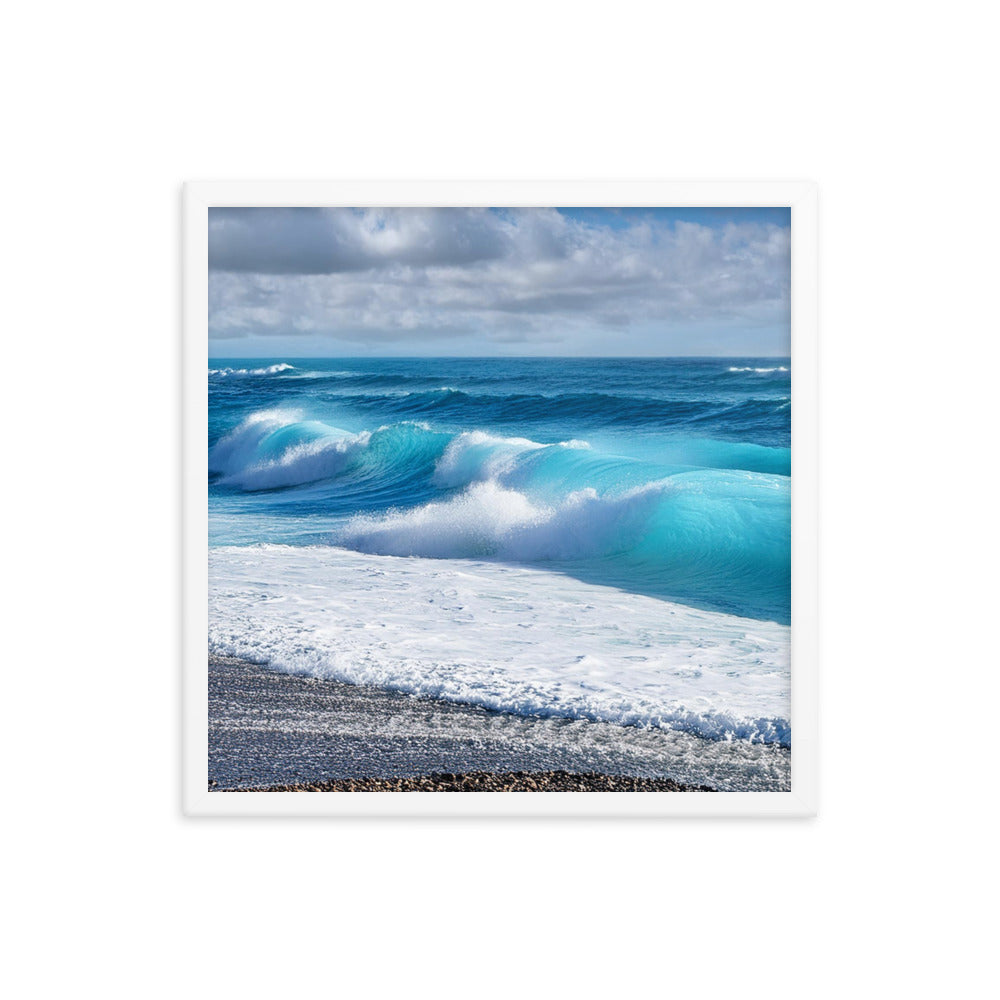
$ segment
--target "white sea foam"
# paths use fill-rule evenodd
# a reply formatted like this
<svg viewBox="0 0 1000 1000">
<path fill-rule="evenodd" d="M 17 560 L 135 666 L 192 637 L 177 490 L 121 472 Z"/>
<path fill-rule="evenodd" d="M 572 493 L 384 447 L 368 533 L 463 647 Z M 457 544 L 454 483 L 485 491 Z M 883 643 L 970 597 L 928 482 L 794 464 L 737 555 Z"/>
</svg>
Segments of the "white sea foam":
<svg viewBox="0 0 1000 1000">
<path fill-rule="evenodd" d="M 294 366 L 286 363 L 280 363 L 262 368 L 252 369 L 235 369 L 231 368 L 213 369 L 208 369 L 208 374 L 214 376 L 250 376 L 271 375 L 278 374 L 282 372 L 294 370 Z"/>
<path fill-rule="evenodd" d="M 788 372 L 789 368 L 781 365 L 776 367 L 731 367 L 727 370 L 732 373 L 748 373 L 752 372 L 760 374 L 764 374 L 778 372 Z"/>
<path fill-rule="evenodd" d="M 790 736 L 789 627 L 699 610 L 531 569 L 464 560 L 432 560 L 369 556 L 330 547 L 260 547 L 211 549 L 209 642 L 212 651 L 252 659 L 278 670 L 383 687 L 519 713 L 603 720 L 618 724 L 686 730 L 710 738 L 788 744 Z"/>
<path fill-rule="evenodd" d="M 380 516 L 360 515 L 353 518 L 339 534 L 340 543 L 367 553 L 438 558 L 479 557 L 526 561 L 577 559 L 631 549 L 659 498 L 678 487 L 669 480 L 653 482 L 614 497 L 600 496 L 592 487 L 574 491 L 554 507 L 534 502 L 521 492 L 503 487 L 493 479 L 473 484 L 460 495 L 449 500 Z"/>
</svg>

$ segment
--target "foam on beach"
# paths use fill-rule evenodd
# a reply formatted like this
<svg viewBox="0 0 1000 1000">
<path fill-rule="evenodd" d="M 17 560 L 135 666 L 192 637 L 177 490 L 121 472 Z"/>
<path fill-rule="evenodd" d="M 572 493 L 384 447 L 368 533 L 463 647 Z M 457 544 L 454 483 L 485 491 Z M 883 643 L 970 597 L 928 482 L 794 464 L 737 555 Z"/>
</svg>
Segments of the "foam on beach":
<svg viewBox="0 0 1000 1000">
<path fill-rule="evenodd" d="M 790 743 L 790 631 L 785 625 L 707 611 L 581 581 L 548 570 L 472 560 L 409 558 L 364 554 L 335 547 L 262 545 L 211 549 L 209 643 L 212 652 L 248 659 L 280 671 L 391 689 L 525 715 L 587 719 L 622 725 L 685 731 L 705 738 L 785 745 Z"/>
</svg>

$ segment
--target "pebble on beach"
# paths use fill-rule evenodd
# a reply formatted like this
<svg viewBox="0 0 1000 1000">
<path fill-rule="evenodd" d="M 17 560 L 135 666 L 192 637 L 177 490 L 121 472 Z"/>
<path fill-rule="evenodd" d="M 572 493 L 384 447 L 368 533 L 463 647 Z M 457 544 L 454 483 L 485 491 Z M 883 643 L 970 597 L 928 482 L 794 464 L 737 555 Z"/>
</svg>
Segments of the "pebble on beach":
<svg viewBox="0 0 1000 1000">
<path fill-rule="evenodd" d="M 357 778 L 231 790 L 281 792 L 562 792 L 580 791 L 653 792 L 713 791 L 710 787 L 684 785 L 667 778 L 645 778 L 553 770 L 540 772 L 470 772 L 462 774 L 438 773 L 420 777 L 392 778 Z"/>
</svg>

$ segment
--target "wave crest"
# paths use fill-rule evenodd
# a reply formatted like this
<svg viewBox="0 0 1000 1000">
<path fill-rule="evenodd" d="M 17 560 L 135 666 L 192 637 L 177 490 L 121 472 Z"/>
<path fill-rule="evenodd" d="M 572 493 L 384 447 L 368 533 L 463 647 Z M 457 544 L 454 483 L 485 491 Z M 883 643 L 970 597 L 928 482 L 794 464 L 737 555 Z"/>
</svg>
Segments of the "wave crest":
<svg viewBox="0 0 1000 1000">
<path fill-rule="evenodd" d="M 379 480 L 383 483 L 407 481 L 425 472 L 428 476 L 449 435 L 433 431 L 425 425 L 407 422 L 355 433 L 315 420 L 303 421 L 298 411 L 275 409 L 254 413 L 213 447 L 209 456 L 209 470 L 220 475 L 222 484 L 253 492 L 305 485 L 338 478 L 350 472 L 369 480 Z"/>
<path fill-rule="evenodd" d="M 208 369 L 208 375 L 220 377 L 273 375 L 288 371 L 294 370 L 294 366 L 286 363 L 279 363 L 265 367 L 254 369 L 236 369 L 232 368 Z"/>
<path fill-rule="evenodd" d="M 209 456 L 209 471 L 222 474 L 224 483 L 252 491 L 299 485 L 330 477 L 341 471 L 349 459 L 352 450 L 366 446 L 371 436 L 367 432 L 357 435 L 314 421 L 300 421 L 298 411 L 271 410 L 254 413 L 214 447 Z"/>
<path fill-rule="evenodd" d="M 553 506 L 537 503 L 520 491 L 505 488 L 492 479 L 474 484 L 454 499 L 377 517 L 362 514 L 352 519 L 339 535 L 339 541 L 353 549 L 373 554 L 443 558 L 499 558 L 523 562 L 570 560 L 613 554 L 633 548 L 660 496 L 675 488 L 669 481 L 651 483 L 617 497 L 603 497 L 590 487 L 570 493 L 561 503 Z"/>
</svg>

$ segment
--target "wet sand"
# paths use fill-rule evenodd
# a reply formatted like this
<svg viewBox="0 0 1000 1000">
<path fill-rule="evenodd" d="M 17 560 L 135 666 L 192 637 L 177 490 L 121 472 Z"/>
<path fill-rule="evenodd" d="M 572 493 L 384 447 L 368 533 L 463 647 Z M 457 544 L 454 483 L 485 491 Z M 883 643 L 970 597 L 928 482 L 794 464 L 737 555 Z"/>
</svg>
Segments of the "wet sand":
<svg viewBox="0 0 1000 1000">
<path fill-rule="evenodd" d="M 218 791 L 257 790 L 560 790 L 560 786 L 576 784 L 561 790 L 717 790 L 721 791 L 788 790 L 790 779 L 790 753 L 785 747 L 713 741 L 674 731 L 638 729 L 582 720 L 527 717 L 373 688 L 286 674 L 233 658 L 209 656 L 209 788 Z M 641 789 L 627 780 L 608 785 L 615 778 L 662 780 L 670 785 Z"/>
</svg>

